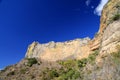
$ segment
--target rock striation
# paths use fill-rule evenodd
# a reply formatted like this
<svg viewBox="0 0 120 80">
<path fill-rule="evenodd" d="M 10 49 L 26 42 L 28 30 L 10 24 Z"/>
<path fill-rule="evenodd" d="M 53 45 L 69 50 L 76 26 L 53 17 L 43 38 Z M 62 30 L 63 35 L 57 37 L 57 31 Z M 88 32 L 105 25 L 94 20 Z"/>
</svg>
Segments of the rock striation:
<svg viewBox="0 0 120 80">
<path fill-rule="evenodd" d="M 115 51 L 116 51 L 116 46 L 120 44 L 120 22 L 119 18 L 120 12 L 120 0 L 110 0 L 106 6 L 104 7 L 102 16 L 101 21 L 100 31 L 98 31 L 102 34 L 103 34 L 101 42 L 101 52 L 99 53 L 111 53 Z"/>
<path fill-rule="evenodd" d="M 120 22 L 119 18 L 120 12 L 120 0 L 109 0 L 107 4 L 105 5 L 103 10 L 102 13 L 100 23 L 100 28 L 97 34 L 91 42 L 91 50 L 100 49 L 100 53 L 102 54 L 107 53 L 111 53 L 116 51 L 115 48 L 116 50 L 116 46 L 120 44 L 119 42 L 120 38 Z"/>
</svg>

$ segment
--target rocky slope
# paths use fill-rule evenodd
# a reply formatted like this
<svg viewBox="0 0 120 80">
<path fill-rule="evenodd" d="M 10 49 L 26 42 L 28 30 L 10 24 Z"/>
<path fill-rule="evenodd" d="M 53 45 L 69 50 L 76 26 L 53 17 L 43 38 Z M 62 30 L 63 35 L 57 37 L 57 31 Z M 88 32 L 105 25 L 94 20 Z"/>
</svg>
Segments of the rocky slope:
<svg viewBox="0 0 120 80">
<path fill-rule="evenodd" d="M 72 41 L 60 42 L 52 42 L 54 41 L 45 44 L 41 44 L 37 42 L 33 42 L 29 47 L 26 54 L 25 59 L 24 59 L 17 64 L 7 67 L 4 70 L 0 71 L 0 79 L 7 80 L 120 80 L 120 76 L 119 78 L 120 72 L 120 23 L 120 0 L 109 0 L 109 1 L 104 7 L 101 18 L 100 28 L 96 36 L 91 41 L 89 38 L 70 40 Z"/>
</svg>

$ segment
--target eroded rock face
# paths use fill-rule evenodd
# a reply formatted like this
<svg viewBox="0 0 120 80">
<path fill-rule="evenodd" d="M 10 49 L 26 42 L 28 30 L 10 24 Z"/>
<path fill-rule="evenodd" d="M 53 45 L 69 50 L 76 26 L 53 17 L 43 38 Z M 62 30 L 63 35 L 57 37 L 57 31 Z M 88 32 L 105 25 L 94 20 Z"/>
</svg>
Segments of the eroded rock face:
<svg viewBox="0 0 120 80">
<path fill-rule="evenodd" d="M 116 46 L 120 44 L 120 20 L 114 20 L 115 15 L 120 14 L 120 0 L 109 0 L 109 2 L 105 5 L 103 10 L 102 12 L 100 24 L 100 28 L 97 34 L 98 35 L 94 37 L 93 40 L 91 40 L 88 38 L 72 40 L 73 41 L 59 42 L 56 43 L 54 42 L 53 41 L 45 44 L 40 44 L 37 42 L 33 42 L 29 47 L 26 54 L 26 57 L 35 57 L 43 59 L 48 61 L 65 60 L 63 59 L 74 58 L 79 59 L 87 57 L 91 52 L 96 50 L 100 50 L 100 55 L 102 54 L 111 53 L 116 51 Z"/>
<path fill-rule="evenodd" d="M 104 7 L 103 12 L 101 19 L 101 24 L 100 28 L 99 33 L 102 34 L 101 44 L 100 42 L 101 46 L 100 47 L 100 53 L 102 54 L 116 52 L 117 50 L 116 51 L 116 46 L 120 44 L 120 22 L 119 18 L 117 19 L 114 18 L 117 17 L 115 18 L 120 17 L 116 15 L 119 15 L 120 13 L 120 0 L 110 0 L 106 6 Z"/>
<path fill-rule="evenodd" d="M 99 52 L 103 54 L 107 53 L 111 53 L 117 51 L 116 48 L 117 45 L 120 45 L 120 21 L 116 21 L 114 22 L 108 26 L 104 32 L 102 40 L 102 41 L 101 45 L 102 43 L 101 48 L 101 52 Z"/>
<path fill-rule="evenodd" d="M 90 49 L 88 45 L 87 45 L 90 40 L 90 38 L 86 38 L 82 39 L 77 39 L 69 41 L 63 42 L 56 42 L 58 43 L 52 42 L 54 41 L 44 44 L 39 44 L 38 42 L 34 42 L 30 45 L 26 54 L 26 57 L 31 58 L 31 57 L 35 57 L 40 58 L 44 60 L 51 61 L 61 60 L 70 59 L 83 58 L 88 56 Z"/>
<path fill-rule="evenodd" d="M 97 36 L 95 36 L 93 40 L 91 42 L 91 50 L 94 50 L 100 48 L 101 44 L 101 42 L 104 40 L 102 40 L 104 33 L 104 32 L 108 26 L 114 22 L 112 19 L 113 19 L 114 15 L 119 14 L 120 12 L 120 0 L 109 0 L 107 4 L 104 6 L 101 17 L 100 22 L 100 27 L 98 31 Z"/>
<path fill-rule="evenodd" d="M 113 22 L 112 19 L 114 15 L 120 13 L 120 0 L 109 0 L 107 4 L 105 5 L 103 10 L 102 13 L 100 23 L 101 21 L 100 26 L 100 28 L 98 33 L 101 34 L 103 34 L 105 29 L 106 29 L 107 26 Z"/>
<path fill-rule="evenodd" d="M 105 6 L 102 12 L 101 21 L 100 28 L 98 34 L 99 34 L 97 38 L 96 37 L 94 41 L 96 41 L 92 43 L 94 43 L 98 40 L 100 41 L 99 43 L 99 47 L 98 47 L 100 51 L 99 55 L 96 60 L 96 61 L 99 65 L 101 62 L 104 62 L 102 58 L 103 57 L 104 57 L 110 54 L 110 53 L 117 52 L 117 48 L 116 48 L 119 44 L 120 46 L 120 17 L 115 15 L 120 15 L 120 0 L 109 0 L 109 1 Z"/>
</svg>

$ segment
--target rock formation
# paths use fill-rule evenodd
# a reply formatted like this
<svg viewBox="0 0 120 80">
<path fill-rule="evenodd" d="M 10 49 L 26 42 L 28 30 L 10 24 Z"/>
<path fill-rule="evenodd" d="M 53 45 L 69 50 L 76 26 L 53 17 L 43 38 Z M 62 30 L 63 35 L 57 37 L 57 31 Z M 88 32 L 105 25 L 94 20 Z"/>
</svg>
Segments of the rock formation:
<svg viewBox="0 0 120 80">
<path fill-rule="evenodd" d="M 56 43 L 52 41 L 48 43 L 44 44 L 39 44 L 38 42 L 34 42 L 30 45 L 26 54 L 26 57 L 30 58 L 35 57 L 40 58 L 44 60 L 51 61 L 63 60 L 70 59 L 79 59 L 83 58 L 88 57 L 88 56 L 90 49 L 88 45 L 87 46 L 88 42 L 89 44 L 90 38 L 86 38 L 82 39 L 77 39 L 69 41 L 63 42 L 58 42 Z"/>
<path fill-rule="evenodd" d="M 60 42 L 56 42 L 52 41 L 48 43 L 44 44 L 41 44 L 37 42 L 34 42 L 29 46 L 24 59 L 18 63 L 14 65 L 6 67 L 5 69 L 0 71 L 0 80 L 120 80 L 120 31 L 120 0 L 109 0 L 109 2 L 105 5 L 103 10 L 102 12 L 101 19 L 100 28 L 96 36 L 91 40 L 89 38 L 70 40 L 72 41 Z"/>
<path fill-rule="evenodd" d="M 120 10 L 120 0 L 109 0 L 109 2 L 105 5 L 103 10 L 102 13 L 100 24 L 100 28 L 96 36 L 91 40 L 88 38 L 72 40 L 73 41 L 59 42 L 56 43 L 54 42 L 53 41 L 45 44 L 40 44 L 37 42 L 33 42 L 29 47 L 26 54 L 26 57 L 35 57 L 50 61 L 63 60 L 69 58 L 75 58 L 79 59 L 87 57 L 91 52 L 99 49 L 101 55 L 104 55 L 104 53 L 111 53 L 116 51 L 116 46 L 120 44 L 120 20 L 115 20 L 114 18 L 118 16 L 119 18 Z"/>
</svg>

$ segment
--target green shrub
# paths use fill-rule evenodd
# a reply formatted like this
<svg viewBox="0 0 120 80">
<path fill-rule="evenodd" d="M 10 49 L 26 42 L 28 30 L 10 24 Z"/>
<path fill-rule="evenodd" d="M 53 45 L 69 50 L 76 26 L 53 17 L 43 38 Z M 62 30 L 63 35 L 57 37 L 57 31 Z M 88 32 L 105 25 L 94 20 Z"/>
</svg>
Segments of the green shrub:
<svg viewBox="0 0 120 80">
<path fill-rule="evenodd" d="M 74 79 L 76 79 L 80 77 L 80 72 L 76 71 L 72 77 Z"/>
<path fill-rule="evenodd" d="M 28 61 L 27 65 L 30 67 L 34 64 L 37 64 L 39 62 L 35 59 L 37 58 L 29 58 L 27 59 Z"/>
<path fill-rule="evenodd" d="M 59 75 L 56 70 L 50 70 L 48 73 L 51 78 L 58 77 Z"/>
<path fill-rule="evenodd" d="M 99 54 L 98 50 L 94 51 L 94 53 L 90 54 L 88 58 L 88 62 L 90 63 L 94 63 L 95 60 L 97 55 Z"/>
<path fill-rule="evenodd" d="M 118 65 L 120 65 L 119 62 L 120 64 L 120 51 L 118 52 L 110 54 L 112 55 L 112 57 L 113 61 Z"/>
<path fill-rule="evenodd" d="M 114 21 L 116 21 L 120 19 L 120 14 L 115 14 L 112 19 Z"/>
<path fill-rule="evenodd" d="M 58 72 L 54 69 L 49 70 L 48 67 L 47 69 L 43 71 L 43 75 L 42 80 L 50 80 L 59 76 Z"/>
<path fill-rule="evenodd" d="M 51 69 L 47 68 L 42 72 L 44 72 L 43 76 L 44 75 L 42 78 L 42 80 L 75 80 L 79 78 L 80 78 L 80 74 L 78 64 L 79 63 L 78 60 L 68 60 L 64 61 L 60 61 L 58 62 L 62 67 L 61 68 L 56 70 L 57 69 Z M 83 62 L 84 63 L 86 63 L 84 59 Z"/>
<path fill-rule="evenodd" d="M 66 77 L 72 79 L 73 74 L 74 76 L 75 71 L 72 69 L 70 70 L 66 73 Z"/>
<path fill-rule="evenodd" d="M 11 72 L 10 72 L 6 75 L 9 76 L 15 75 L 15 72 L 13 71 Z"/>
<path fill-rule="evenodd" d="M 73 69 L 69 69 L 66 73 L 61 74 L 56 80 L 74 80 L 80 77 L 80 72 L 76 71 L 78 70 Z"/>
<path fill-rule="evenodd" d="M 112 58 L 114 62 L 118 65 L 120 65 L 119 62 L 120 64 L 120 45 L 118 45 L 116 46 L 117 52 L 111 53 Z"/>
<path fill-rule="evenodd" d="M 86 58 L 82 59 L 77 61 L 78 67 L 85 67 L 88 61 Z"/>
<path fill-rule="evenodd" d="M 112 56 L 116 58 L 120 58 L 120 52 L 116 52 L 118 53 L 112 53 Z"/>
<path fill-rule="evenodd" d="M 58 62 L 59 64 L 68 69 L 76 66 L 76 60 L 74 60 L 70 59 L 72 60 L 60 61 Z"/>
<path fill-rule="evenodd" d="M 90 63 L 91 62 L 95 61 L 96 58 L 97 57 L 92 54 L 90 54 L 88 59 Z"/>
</svg>

